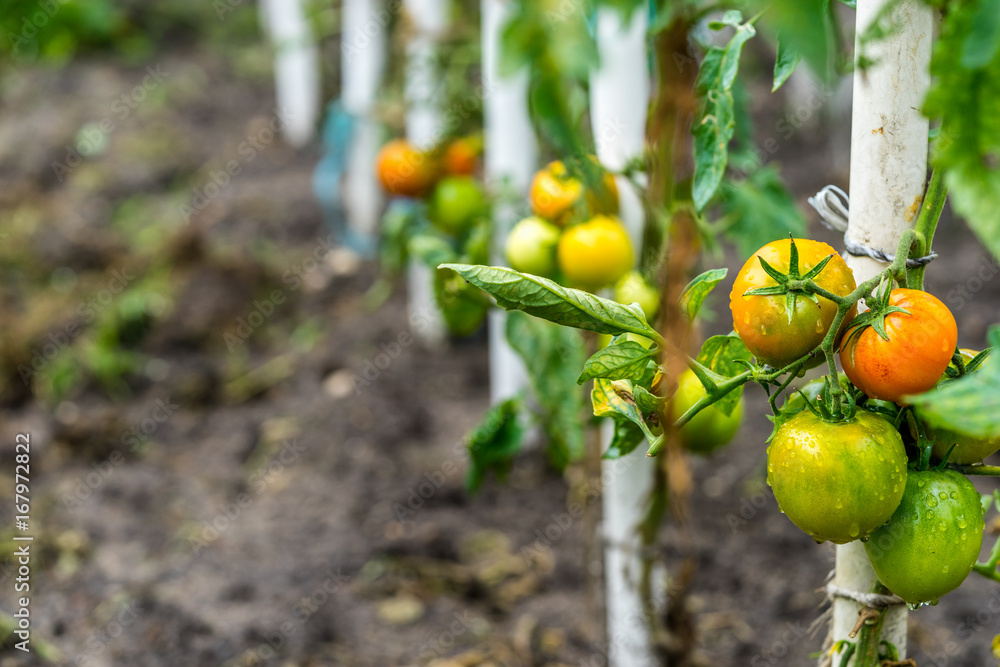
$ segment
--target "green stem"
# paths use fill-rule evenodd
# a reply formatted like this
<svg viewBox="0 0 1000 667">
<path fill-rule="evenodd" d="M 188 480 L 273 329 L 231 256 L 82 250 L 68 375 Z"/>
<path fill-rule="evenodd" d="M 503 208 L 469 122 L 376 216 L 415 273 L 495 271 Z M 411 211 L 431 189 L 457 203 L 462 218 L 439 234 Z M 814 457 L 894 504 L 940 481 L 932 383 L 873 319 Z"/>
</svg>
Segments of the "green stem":
<svg viewBox="0 0 1000 667">
<path fill-rule="evenodd" d="M 932 173 L 926 192 L 921 205 L 921 210 L 914 227 L 915 231 L 923 235 L 925 242 L 925 254 L 930 252 L 934 235 L 947 198 L 948 189 L 944 181 L 944 171 L 936 168 Z M 923 280 L 926 267 L 918 267 L 911 272 L 912 285 L 917 289 L 923 289 Z"/>
<path fill-rule="evenodd" d="M 1000 466 L 978 465 L 970 466 L 964 465 L 949 466 L 966 475 L 987 476 L 1000 477 Z"/>
<path fill-rule="evenodd" d="M 1000 564 L 1000 538 L 998 538 L 994 545 L 987 563 L 976 563 L 973 568 L 978 574 L 995 581 L 1000 582 L 1000 570 L 997 569 Z"/>
</svg>

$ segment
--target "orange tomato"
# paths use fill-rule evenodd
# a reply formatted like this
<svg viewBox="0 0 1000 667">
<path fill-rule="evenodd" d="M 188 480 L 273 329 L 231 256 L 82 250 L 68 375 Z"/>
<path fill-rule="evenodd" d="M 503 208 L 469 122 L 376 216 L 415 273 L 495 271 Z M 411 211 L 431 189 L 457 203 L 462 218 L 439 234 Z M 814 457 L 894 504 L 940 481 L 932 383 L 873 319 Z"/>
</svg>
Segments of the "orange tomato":
<svg viewBox="0 0 1000 667">
<path fill-rule="evenodd" d="M 613 175 L 606 173 L 599 188 L 589 190 L 577 179 L 568 175 L 565 165 L 559 161 L 554 161 L 535 174 L 529 196 L 534 214 L 557 224 L 563 224 L 568 221 L 583 197 L 588 210 L 584 213 L 597 214 L 617 214 L 619 201 L 617 188 Z"/>
<path fill-rule="evenodd" d="M 893 312 L 885 317 L 885 330 L 889 340 L 883 339 L 872 327 L 848 330 L 840 349 L 840 356 L 844 371 L 852 382 L 868 396 L 878 399 L 900 402 L 904 396 L 919 394 L 932 389 L 945 371 L 955 351 L 957 342 L 957 325 L 953 315 L 944 303 L 931 294 L 918 290 L 900 288 L 892 291 L 889 298 L 890 305 L 905 309 L 909 313 Z"/>
<path fill-rule="evenodd" d="M 437 166 L 429 154 L 418 150 L 404 139 L 397 139 L 389 142 L 381 149 L 376 159 L 376 173 L 384 189 L 391 194 L 413 197 L 420 197 L 425 195 L 435 183 L 438 171 Z"/>
<path fill-rule="evenodd" d="M 443 161 L 445 173 L 449 175 L 459 175 L 470 176 L 475 174 L 477 170 L 479 157 L 482 151 L 482 140 L 474 135 L 458 139 L 450 143 L 445 150 Z"/>
</svg>

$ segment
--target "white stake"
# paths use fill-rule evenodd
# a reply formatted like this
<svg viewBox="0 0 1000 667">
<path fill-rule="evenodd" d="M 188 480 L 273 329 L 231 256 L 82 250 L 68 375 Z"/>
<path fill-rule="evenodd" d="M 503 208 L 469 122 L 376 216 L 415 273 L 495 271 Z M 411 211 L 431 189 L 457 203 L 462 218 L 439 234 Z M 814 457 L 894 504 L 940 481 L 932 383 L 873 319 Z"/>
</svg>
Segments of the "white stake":
<svg viewBox="0 0 1000 667">
<path fill-rule="evenodd" d="M 447 2 L 443 0 L 405 0 L 406 14 L 414 29 L 407 48 L 406 89 L 407 108 L 406 123 L 406 138 L 418 149 L 432 149 L 443 137 L 443 114 L 440 82 L 435 66 L 436 43 L 447 25 Z M 410 261 L 407 278 L 410 290 L 409 308 L 411 325 L 421 324 L 413 328 L 424 342 L 431 345 L 440 345 L 445 341 L 446 327 L 433 294 L 433 270 L 417 261 Z"/>
<path fill-rule="evenodd" d="M 275 49 L 275 80 L 278 111 L 282 120 L 285 139 L 293 146 L 302 146 L 314 136 L 320 107 L 320 79 L 318 51 L 313 34 L 304 13 L 304 0 L 263 0 L 261 8 L 266 27 Z"/>
<path fill-rule="evenodd" d="M 499 71 L 501 31 L 510 12 L 504 0 L 482 0 L 482 33 L 483 107 L 485 140 L 484 163 L 486 184 L 494 193 L 506 189 L 526 201 L 530 183 L 537 165 L 537 143 L 528 112 L 528 76 L 526 71 L 510 77 L 501 77 Z M 526 370 L 521 359 L 508 343 L 505 336 L 507 316 L 505 311 L 494 309 L 489 313 L 489 338 L 491 402 L 498 403 L 524 390 L 528 384 Z M 506 265 L 503 249 L 507 235 L 524 208 L 502 199 L 493 209 L 493 236 L 490 262 L 497 265 Z"/>
<path fill-rule="evenodd" d="M 345 110 L 353 117 L 354 129 L 345 178 L 344 201 L 348 223 L 358 236 L 374 245 L 383 203 L 382 189 L 375 176 L 375 163 L 381 140 L 379 124 L 373 115 L 386 61 L 386 33 L 389 16 L 384 0 L 343 0 L 341 65 L 342 86 L 341 101 Z"/>
<path fill-rule="evenodd" d="M 847 232 L 855 241 L 894 255 L 900 235 L 914 224 L 925 187 L 928 143 L 928 120 L 918 113 L 928 86 L 933 23 L 931 10 L 912 0 L 900 6 L 903 27 L 900 32 L 872 47 L 857 47 L 880 62 L 872 68 L 855 71 L 851 151 L 850 223 Z M 862 543 L 855 542 L 837 547 L 835 583 L 841 588 L 868 593 L 875 579 Z M 838 597 L 833 604 L 832 640 L 846 639 L 857 621 L 860 604 Z M 897 646 L 901 659 L 906 653 L 906 607 L 900 606 L 888 610 L 881 638 Z M 857 16 L 858 35 L 869 25 L 890 0 L 867 0 L 858 3 Z M 847 261 L 859 283 L 882 271 L 884 265 L 869 258 L 848 256 Z M 833 664 L 839 664 L 839 654 L 833 658 Z"/>
<path fill-rule="evenodd" d="M 656 463 L 645 458 L 641 452 L 634 452 L 622 461 L 602 461 L 605 558 L 607 629 L 610 644 L 609 667 L 644 667 L 660 664 L 653 650 L 650 622 L 640 587 L 644 564 L 643 549 L 639 528 L 648 507 L 654 483 Z M 645 11 L 637 9 L 626 26 L 618 10 L 603 8 L 597 12 L 597 37 L 601 67 L 591 75 L 591 116 L 598 158 L 606 167 L 617 170 L 643 151 L 651 85 L 646 37 L 649 22 Z M 644 215 L 640 196 L 626 179 L 618 178 L 622 219 L 636 248 L 640 248 Z M 606 422 L 602 428 L 602 441 L 605 446 L 611 442 L 613 425 Z M 658 593 L 660 587 L 654 578 L 653 592 Z"/>
</svg>

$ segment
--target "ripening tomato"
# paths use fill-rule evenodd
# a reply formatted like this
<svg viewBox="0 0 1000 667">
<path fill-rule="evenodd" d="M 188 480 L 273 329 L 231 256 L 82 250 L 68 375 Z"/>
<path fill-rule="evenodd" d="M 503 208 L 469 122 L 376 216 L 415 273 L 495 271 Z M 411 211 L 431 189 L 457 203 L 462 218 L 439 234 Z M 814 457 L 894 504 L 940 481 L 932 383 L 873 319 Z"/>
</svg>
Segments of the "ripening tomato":
<svg viewBox="0 0 1000 667">
<path fill-rule="evenodd" d="M 443 166 L 445 174 L 456 176 L 473 176 L 477 170 L 479 156 L 482 151 L 482 138 L 475 136 L 469 136 L 452 141 L 445 150 L 443 158 Z"/>
<path fill-rule="evenodd" d="M 652 323 L 659 311 L 660 303 L 660 291 L 652 285 L 637 271 L 631 271 L 622 278 L 615 286 L 614 297 L 615 301 L 627 305 L 638 302 L 644 313 L 647 321 Z"/>
<path fill-rule="evenodd" d="M 478 330 L 487 317 L 489 303 L 484 292 L 473 286 L 455 272 L 445 269 L 438 269 L 435 273 L 435 298 L 449 331 L 456 336 L 470 336 Z"/>
<path fill-rule="evenodd" d="M 429 216 L 432 223 L 441 230 L 452 235 L 459 235 L 470 227 L 478 217 L 486 212 L 486 200 L 483 192 L 475 180 L 466 176 L 450 176 L 441 180 L 435 187 L 429 202 Z"/>
<path fill-rule="evenodd" d="M 599 215 L 586 222 L 569 227 L 563 231 L 558 245 L 557 254 L 560 270 L 572 286 L 594 291 L 613 284 L 630 271 L 634 258 L 630 239 L 620 220 L 614 217 Z"/>
<path fill-rule="evenodd" d="M 791 239 L 784 239 L 767 244 L 752 255 L 739 272 L 730 295 L 730 305 L 733 316 L 734 329 L 751 353 L 761 362 L 777 368 L 783 367 L 807 354 L 818 346 L 829 331 L 838 309 L 836 303 L 817 296 L 818 303 L 804 293 L 796 297 L 793 309 L 789 312 L 786 295 L 766 296 L 744 296 L 745 292 L 752 289 L 775 286 L 777 282 L 765 272 L 758 258 L 763 259 L 776 270 L 787 274 L 790 261 Z M 839 296 L 846 296 L 856 288 L 853 272 L 831 246 L 825 243 L 806 239 L 794 239 L 798 254 L 800 275 L 805 274 L 824 259 L 832 255 L 830 261 L 814 280 L 820 287 Z M 853 319 L 857 309 L 851 309 L 844 318 L 844 324 Z"/>
<path fill-rule="evenodd" d="M 870 397 L 900 403 L 904 396 L 923 393 L 934 387 L 945 371 L 956 349 L 957 327 L 954 317 L 945 304 L 931 294 L 918 290 L 899 288 L 890 293 L 889 304 L 906 310 L 909 313 L 895 312 L 886 315 L 884 322 L 888 340 L 883 339 L 874 328 L 852 329 L 845 335 L 840 350 L 840 357 L 844 371 L 855 385 Z"/>
<path fill-rule="evenodd" d="M 865 546 L 870 561 L 880 581 L 894 593 L 910 604 L 936 601 L 940 596 L 957 588 L 971 572 L 980 552 L 985 525 L 979 493 L 969 480 L 955 470 L 911 471 L 906 481 L 903 497 L 888 523 L 874 531 Z"/>
<path fill-rule="evenodd" d="M 903 495 L 907 473 L 907 457 L 901 437 L 892 424 L 877 415 L 859 410 L 849 422 L 827 422 L 807 409 L 778 427 L 767 451 L 767 478 L 780 508 L 794 524 L 818 541 L 829 541 L 840 544 L 863 538 L 887 521 L 898 505 Z"/>
<path fill-rule="evenodd" d="M 505 253 L 511 268 L 521 272 L 550 278 L 555 272 L 557 267 L 556 251 L 560 237 L 560 228 L 536 216 L 532 216 L 522 220 L 513 227 L 505 243 Z"/>
<path fill-rule="evenodd" d="M 740 427 L 743 411 L 743 400 L 741 396 L 732 412 L 728 416 L 714 404 L 705 408 L 698 413 L 678 431 L 682 443 L 687 450 L 699 454 L 708 454 L 730 442 Z M 678 387 L 671 404 L 673 421 L 677 420 L 706 394 L 706 390 L 694 372 L 689 369 L 683 372 L 678 379 Z"/>
<path fill-rule="evenodd" d="M 422 197 L 431 189 L 437 177 L 437 165 L 430 155 L 418 150 L 407 141 L 402 139 L 398 139 L 389 142 L 381 149 L 376 159 L 376 171 L 380 182 L 385 190 L 391 194 L 413 197 Z"/>
<path fill-rule="evenodd" d="M 529 194 L 533 212 L 538 216 L 557 224 L 565 224 L 585 193 L 585 185 L 577 179 L 569 175 L 564 164 L 559 161 L 551 163 L 535 174 Z M 591 214 L 616 214 L 618 210 L 618 190 L 613 176 L 607 173 L 598 188 L 586 192 L 585 200 Z"/>
</svg>

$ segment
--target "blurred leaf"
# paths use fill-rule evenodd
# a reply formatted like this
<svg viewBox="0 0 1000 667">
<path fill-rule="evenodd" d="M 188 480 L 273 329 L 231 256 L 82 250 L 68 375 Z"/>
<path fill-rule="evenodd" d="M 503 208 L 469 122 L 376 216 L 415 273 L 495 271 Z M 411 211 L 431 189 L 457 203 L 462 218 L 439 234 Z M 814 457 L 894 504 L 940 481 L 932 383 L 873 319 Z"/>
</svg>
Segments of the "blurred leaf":
<svg viewBox="0 0 1000 667">
<path fill-rule="evenodd" d="M 509 469 L 512 459 L 521 449 L 524 432 L 519 416 L 521 408 L 521 398 L 515 397 L 493 406 L 487 412 L 482 422 L 467 435 L 467 448 L 471 459 L 465 482 L 468 491 L 473 494 L 479 489 L 487 473 L 491 470 L 502 480 Z"/>
<path fill-rule="evenodd" d="M 933 426 L 948 429 L 964 435 L 980 438 L 1000 437 L 1000 355 L 991 355 L 978 370 L 917 396 L 907 398 L 908 402 L 917 407 L 921 417 Z M 1000 344 L 1000 326 L 993 326 L 988 334 L 991 345 L 995 350 Z"/>
<path fill-rule="evenodd" d="M 409 239 L 418 224 L 417 210 L 414 206 L 400 202 L 393 202 L 388 208 L 381 221 L 380 246 L 380 263 L 384 271 L 391 274 L 395 274 L 401 271 L 406 265 L 409 256 L 408 251 Z"/>
<path fill-rule="evenodd" d="M 832 83 L 834 76 L 834 65 L 837 51 L 833 26 L 830 17 L 830 0 L 756 0 L 752 5 L 761 10 L 767 9 L 762 18 L 762 22 L 766 23 L 787 42 L 787 46 L 798 52 L 818 77 L 827 84 Z"/>
<path fill-rule="evenodd" d="M 619 420 L 615 422 L 615 428 L 611 443 L 601 458 L 608 459 L 617 459 L 632 452 L 637 447 L 645 440 L 645 436 L 642 430 L 632 422 L 624 420 Z"/>
<path fill-rule="evenodd" d="M 602 333 L 616 335 L 628 332 L 658 339 L 660 335 L 647 324 L 641 309 L 598 297 L 584 291 L 566 288 L 548 279 L 521 273 L 508 268 L 458 264 L 444 264 L 440 268 L 452 269 L 473 284 L 492 295 L 500 306 L 508 310 L 521 310 L 531 315 L 567 326 Z"/>
<path fill-rule="evenodd" d="M 433 268 L 441 264 L 456 260 L 458 255 L 450 241 L 440 235 L 428 232 L 418 232 L 410 238 L 408 246 L 409 255 L 426 265 Z"/>
<path fill-rule="evenodd" d="M 790 45 L 787 39 L 783 39 L 779 34 L 778 40 L 777 53 L 774 69 L 774 76 L 772 92 L 777 91 L 785 82 L 794 71 L 801 60 L 801 54 Z"/>
<path fill-rule="evenodd" d="M 695 84 L 695 91 L 701 103 L 691 128 L 694 138 L 695 172 L 692 187 L 692 195 L 697 211 L 701 212 L 715 194 L 724 175 L 728 159 L 728 145 L 734 134 L 734 106 L 732 87 L 737 74 L 743 45 L 757 33 L 751 24 L 746 23 L 737 26 L 734 34 L 725 48 L 711 47 L 702 62 Z M 727 16 L 731 20 L 737 18 L 735 14 Z"/>
<path fill-rule="evenodd" d="M 1000 47 L 1000 0 L 979 0 L 978 5 L 971 12 L 971 27 L 962 44 L 961 64 L 963 68 L 972 70 L 984 67 L 990 63 L 996 56 Z"/>
<path fill-rule="evenodd" d="M 506 330 L 507 340 L 524 361 L 535 398 L 543 410 L 540 417 L 542 426 L 550 440 L 549 454 L 553 464 L 561 470 L 568 462 L 578 461 L 584 452 L 584 431 L 582 415 L 585 408 L 585 395 L 576 382 L 577 370 L 584 364 L 585 354 L 583 341 L 579 332 L 530 317 L 522 313 L 512 313 L 507 317 Z"/>
<path fill-rule="evenodd" d="M 596 353 L 587 360 L 583 371 L 577 380 L 578 385 L 598 377 L 614 380 L 621 379 L 637 380 L 644 375 L 648 360 L 660 353 L 655 348 L 651 350 L 636 342 L 630 341 L 623 341 L 618 343 L 614 343 Z"/>
<path fill-rule="evenodd" d="M 939 38 L 935 44 L 931 67 L 933 82 L 924 106 L 924 113 L 931 117 L 942 117 L 941 131 L 933 146 L 932 163 L 936 168 L 944 168 L 953 207 L 965 220 L 995 257 L 1000 258 L 1000 218 L 995 214 L 1000 208 L 1000 51 L 984 34 L 980 15 L 986 6 L 995 4 L 995 0 L 978 0 L 975 11 L 950 11 L 942 24 Z M 993 58 L 978 68 L 968 68 L 967 63 L 981 62 L 991 50 Z M 973 51 L 970 44 L 978 45 L 981 50 Z"/>
<path fill-rule="evenodd" d="M 741 340 L 735 334 L 713 336 L 705 341 L 696 359 L 698 363 L 721 376 L 733 377 L 746 370 L 746 365 L 739 364 L 737 360 L 750 361 L 752 355 Z M 730 392 L 715 404 L 725 415 L 729 416 L 735 408 L 743 390 L 743 385 Z"/>
<path fill-rule="evenodd" d="M 726 276 L 728 268 L 707 270 L 693 279 L 684 289 L 680 297 L 680 309 L 686 315 L 689 322 L 693 322 L 709 294 Z"/>
<path fill-rule="evenodd" d="M 720 202 L 726 217 L 732 221 L 725 231 L 726 237 L 735 243 L 741 256 L 748 256 L 765 244 L 778 239 L 787 238 L 789 233 L 798 236 L 805 232 L 805 221 L 783 183 L 776 167 L 767 165 L 740 182 L 728 181 L 723 184 Z"/>
</svg>

